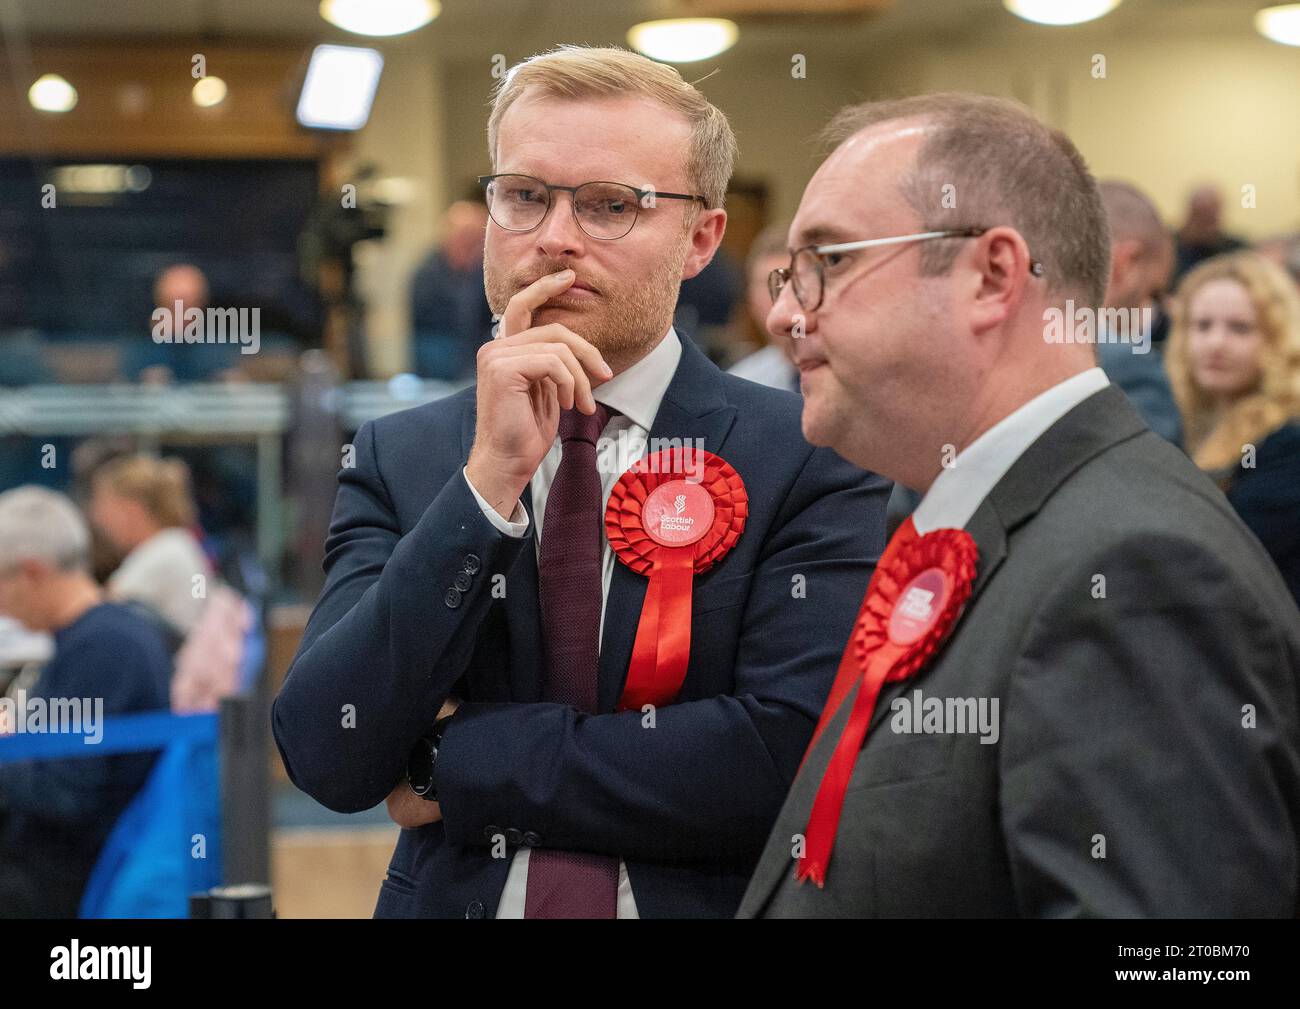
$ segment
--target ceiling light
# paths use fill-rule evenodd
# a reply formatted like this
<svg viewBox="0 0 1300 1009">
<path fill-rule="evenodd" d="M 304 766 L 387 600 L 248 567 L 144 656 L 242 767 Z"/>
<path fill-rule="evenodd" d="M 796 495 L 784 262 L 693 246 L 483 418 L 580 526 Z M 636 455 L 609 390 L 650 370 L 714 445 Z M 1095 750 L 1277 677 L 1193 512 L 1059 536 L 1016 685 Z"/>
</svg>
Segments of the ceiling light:
<svg viewBox="0 0 1300 1009">
<path fill-rule="evenodd" d="M 711 18 L 691 18 L 650 21 L 635 25 L 628 31 L 628 39 L 633 48 L 650 58 L 664 62 L 681 63 L 692 62 L 713 57 L 730 48 L 738 38 L 738 26 L 730 20 Z"/>
<path fill-rule="evenodd" d="M 76 106 L 78 99 L 77 91 L 69 82 L 59 75 L 50 73 L 42 76 L 33 83 L 28 92 L 28 99 L 33 108 L 43 112 L 61 113 L 69 111 Z"/>
<path fill-rule="evenodd" d="M 227 86 L 223 79 L 213 76 L 208 76 L 197 81 L 192 88 L 192 101 L 199 107 L 209 108 L 218 105 L 226 98 L 228 91 Z"/>
<path fill-rule="evenodd" d="M 1058 26 L 1078 24 L 1096 19 L 1108 13 L 1119 5 L 1120 0 L 1003 0 L 1004 7 L 1012 13 L 1028 21 L 1046 25 Z"/>
<path fill-rule="evenodd" d="M 322 0 L 319 10 L 322 17 L 331 24 L 354 33 L 370 36 L 395 36 L 417 30 L 433 20 L 440 14 L 440 3 L 435 0 Z"/>
<path fill-rule="evenodd" d="M 1300 46 L 1300 3 L 1293 3 L 1260 9 L 1254 16 L 1255 29 L 1262 35 L 1271 40 L 1285 45 Z"/>
<path fill-rule="evenodd" d="M 310 128 L 358 130 L 367 122 L 383 65 L 383 56 L 375 49 L 320 44 L 312 53 L 297 107 L 297 119 L 303 125 Z"/>
</svg>

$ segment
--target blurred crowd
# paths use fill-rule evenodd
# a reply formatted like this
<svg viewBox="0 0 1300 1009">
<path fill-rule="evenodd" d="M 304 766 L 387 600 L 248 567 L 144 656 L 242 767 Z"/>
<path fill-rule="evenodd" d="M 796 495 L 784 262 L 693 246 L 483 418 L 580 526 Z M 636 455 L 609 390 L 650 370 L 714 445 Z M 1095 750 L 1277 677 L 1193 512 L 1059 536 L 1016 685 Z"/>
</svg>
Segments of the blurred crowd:
<svg viewBox="0 0 1300 1009">
<path fill-rule="evenodd" d="M 144 454 L 120 454 L 103 458 L 86 474 L 80 502 L 49 488 L 28 485 L 0 492 L 0 697 L 0 736 L 26 730 L 19 724 L 37 709 L 49 717 L 57 699 L 84 699 L 95 719 L 150 711 L 215 712 L 222 698 L 247 690 L 258 673 L 264 649 L 259 605 L 224 579 L 199 527 L 187 468 L 181 461 Z M 87 883 L 110 830 L 149 777 L 157 754 L 136 753 L 0 764 L 0 917 L 75 917 Z"/>
</svg>

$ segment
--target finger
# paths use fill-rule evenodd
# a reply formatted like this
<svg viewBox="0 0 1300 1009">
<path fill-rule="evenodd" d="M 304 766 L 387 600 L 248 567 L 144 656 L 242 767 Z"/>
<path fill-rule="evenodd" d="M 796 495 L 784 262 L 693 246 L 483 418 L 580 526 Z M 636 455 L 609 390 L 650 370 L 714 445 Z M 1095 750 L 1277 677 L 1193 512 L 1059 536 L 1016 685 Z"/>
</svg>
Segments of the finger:
<svg viewBox="0 0 1300 1009">
<path fill-rule="evenodd" d="M 558 400 L 562 408 L 571 409 L 574 401 L 575 379 L 573 373 L 556 354 L 542 353 L 516 357 L 511 362 L 516 374 L 531 384 L 540 382 L 545 378 L 553 379 L 556 387 Z"/>
<path fill-rule="evenodd" d="M 500 354 L 501 358 L 514 358 L 537 352 L 553 353 L 562 360 L 574 377 L 575 389 L 575 403 L 564 405 L 565 410 L 576 406 L 586 414 L 594 413 L 596 405 L 592 391 L 592 381 L 569 343 L 559 342 L 550 343 L 531 343 L 502 348 Z"/>
<path fill-rule="evenodd" d="M 599 384 L 610 379 L 614 373 L 596 346 L 559 322 L 537 327 L 536 332 L 547 335 L 550 339 L 564 342 L 578 358 L 586 372 Z"/>
<path fill-rule="evenodd" d="M 543 429 L 548 425 L 550 419 L 564 406 L 560 403 L 560 393 L 554 381 L 549 378 L 545 378 L 530 386 L 530 395 L 535 415 L 541 419 Z"/>
<path fill-rule="evenodd" d="M 533 312 L 550 298 L 568 289 L 576 278 L 576 273 L 570 269 L 556 273 L 545 275 L 510 298 L 502 317 L 499 333 L 502 338 L 518 333 L 529 328 Z"/>
</svg>

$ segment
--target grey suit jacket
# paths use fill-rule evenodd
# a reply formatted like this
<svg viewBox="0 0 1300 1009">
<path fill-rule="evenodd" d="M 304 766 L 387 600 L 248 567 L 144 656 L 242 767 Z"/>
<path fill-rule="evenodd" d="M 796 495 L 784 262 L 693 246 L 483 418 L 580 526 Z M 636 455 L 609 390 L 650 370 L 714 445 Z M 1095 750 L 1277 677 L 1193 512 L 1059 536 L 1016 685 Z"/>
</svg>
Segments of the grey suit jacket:
<svg viewBox="0 0 1300 1009">
<path fill-rule="evenodd" d="M 1076 406 L 1034 443 L 996 485 L 967 526 L 981 553 L 973 595 L 945 648 L 909 682 L 886 685 L 852 774 L 824 889 L 793 882 L 793 838 L 804 831 L 815 792 L 857 694 L 850 693 L 807 758 L 776 823 L 737 916 L 1291 916 L 1297 913 L 1297 830 L 1300 823 L 1300 730 L 1297 717 L 1300 614 L 1269 558 L 1213 485 L 1175 448 L 1151 432 L 1112 385 Z M 998 701 L 998 741 L 986 743 L 955 720 L 919 734 L 897 700 L 925 707 L 926 698 Z"/>
</svg>

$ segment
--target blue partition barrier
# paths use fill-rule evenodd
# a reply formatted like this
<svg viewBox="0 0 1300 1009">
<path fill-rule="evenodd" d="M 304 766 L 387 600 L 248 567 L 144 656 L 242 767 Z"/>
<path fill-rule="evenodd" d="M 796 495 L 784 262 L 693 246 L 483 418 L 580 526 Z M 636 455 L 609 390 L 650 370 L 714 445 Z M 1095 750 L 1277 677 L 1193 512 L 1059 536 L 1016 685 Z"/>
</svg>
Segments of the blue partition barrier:
<svg viewBox="0 0 1300 1009">
<path fill-rule="evenodd" d="M 221 802 L 218 752 L 219 722 L 217 714 L 173 715 L 165 711 L 104 718 L 100 742 L 88 745 L 83 734 L 22 734 L 0 737 L 0 765 L 21 761 L 106 756 L 110 754 L 162 750 L 144 785 L 118 819 L 105 842 L 82 897 L 81 918 L 186 918 L 190 893 L 208 889 L 222 882 Z"/>
</svg>

